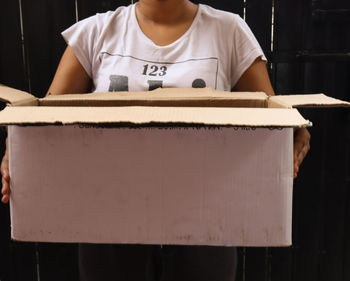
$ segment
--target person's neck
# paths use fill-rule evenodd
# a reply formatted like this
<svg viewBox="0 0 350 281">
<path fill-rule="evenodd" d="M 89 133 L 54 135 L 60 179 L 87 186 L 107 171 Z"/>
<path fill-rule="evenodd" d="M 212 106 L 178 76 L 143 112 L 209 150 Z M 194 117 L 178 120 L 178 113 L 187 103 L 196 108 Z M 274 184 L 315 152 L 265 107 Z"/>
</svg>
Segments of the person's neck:
<svg viewBox="0 0 350 281">
<path fill-rule="evenodd" d="M 159 24 L 176 24 L 180 22 L 185 21 L 190 17 L 193 17 L 193 14 L 195 14 L 197 9 L 196 5 L 187 0 L 141 0 L 136 4 L 137 13 L 138 17 L 142 17 L 142 20 L 144 20 Z"/>
</svg>

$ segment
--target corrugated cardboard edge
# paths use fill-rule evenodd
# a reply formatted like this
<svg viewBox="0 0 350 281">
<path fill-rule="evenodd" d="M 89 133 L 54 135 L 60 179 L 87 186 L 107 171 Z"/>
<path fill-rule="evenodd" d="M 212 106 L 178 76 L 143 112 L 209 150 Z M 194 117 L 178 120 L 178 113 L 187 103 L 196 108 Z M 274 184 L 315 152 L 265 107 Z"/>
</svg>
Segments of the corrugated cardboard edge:
<svg viewBox="0 0 350 281">
<path fill-rule="evenodd" d="M 281 104 L 287 107 L 350 107 L 350 103 L 345 101 L 329 97 L 323 94 L 309 94 L 305 95 L 285 95 L 273 96 L 269 97 L 269 105 L 273 106 L 275 104 Z"/>
<path fill-rule="evenodd" d="M 304 119 L 296 109 L 290 109 L 246 108 L 230 108 L 196 107 L 94 107 L 50 107 L 41 106 L 37 107 L 8 107 L 0 112 L 0 125 L 61 124 L 65 125 L 72 124 L 126 124 L 130 125 L 165 124 L 191 124 L 221 126 L 273 127 L 306 127 L 311 126 L 310 122 Z"/>
<path fill-rule="evenodd" d="M 26 92 L 22 91 L 12 88 L 0 84 L 0 100 L 4 101 L 12 105 L 12 106 L 29 105 L 38 105 L 38 101 L 37 98 L 30 94 Z"/>
</svg>

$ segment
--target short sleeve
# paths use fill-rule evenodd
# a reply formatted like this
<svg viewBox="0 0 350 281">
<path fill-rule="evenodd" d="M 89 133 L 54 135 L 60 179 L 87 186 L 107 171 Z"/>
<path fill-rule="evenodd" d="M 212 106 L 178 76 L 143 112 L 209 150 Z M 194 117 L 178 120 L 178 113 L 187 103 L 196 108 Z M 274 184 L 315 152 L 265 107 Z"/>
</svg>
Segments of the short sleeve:
<svg viewBox="0 0 350 281">
<path fill-rule="evenodd" d="M 95 48 L 97 33 L 97 16 L 92 16 L 77 23 L 72 26 L 66 30 L 62 32 L 62 35 L 68 45 L 71 46 L 76 56 L 89 76 L 92 77 L 92 64 Z"/>
<path fill-rule="evenodd" d="M 233 37 L 233 45 L 231 68 L 231 84 L 233 88 L 243 74 L 252 64 L 260 56 L 262 60 L 266 61 L 266 58 L 259 44 L 251 30 L 244 20 L 239 16 L 235 14 L 235 25 Z"/>
</svg>

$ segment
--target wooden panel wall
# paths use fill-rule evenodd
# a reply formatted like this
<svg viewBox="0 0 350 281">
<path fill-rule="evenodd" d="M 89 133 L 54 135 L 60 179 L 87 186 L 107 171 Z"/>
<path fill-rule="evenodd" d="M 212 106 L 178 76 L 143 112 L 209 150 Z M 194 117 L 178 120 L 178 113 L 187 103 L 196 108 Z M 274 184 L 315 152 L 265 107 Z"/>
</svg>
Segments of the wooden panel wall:
<svg viewBox="0 0 350 281">
<path fill-rule="evenodd" d="M 288 248 L 239 248 L 239 259 L 237 281 L 343 281 L 350 280 L 350 244 L 347 239 L 350 234 L 350 203 L 350 117 L 349 110 L 341 109 L 302 109 L 302 113 L 314 122 L 314 127 L 310 129 L 312 136 L 312 148 L 303 165 L 294 187 L 293 236 L 293 246 Z M 350 21 L 346 10 L 350 10 L 349 0 L 298 0 L 292 1 L 270 0 L 205 0 L 202 3 L 221 9 L 237 13 L 246 19 L 259 41 L 269 61 L 268 67 L 276 92 L 280 94 L 324 92 L 331 96 L 350 100 L 350 58 L 345 54 L 350 52 Z M 45 95 L 60 58 L 65 48 L 65 43 L 59 33 L 76 21 L 106 10 L 114 9 L 121 5 L 128 5 L 132 1 L 122 0 L 15 0 L 0 0 L 0 16 L 0 83 L 32 92 L 39 97 Z M 9 210 L 8 205 L 0 205 L 0 281 L 44 280 L 78 280 L 77 248 L 75 244 L 21 243 L 10 241 Z M 4 143 L 5 134 L 1 133 L 0 142 Z"/>
</svg>

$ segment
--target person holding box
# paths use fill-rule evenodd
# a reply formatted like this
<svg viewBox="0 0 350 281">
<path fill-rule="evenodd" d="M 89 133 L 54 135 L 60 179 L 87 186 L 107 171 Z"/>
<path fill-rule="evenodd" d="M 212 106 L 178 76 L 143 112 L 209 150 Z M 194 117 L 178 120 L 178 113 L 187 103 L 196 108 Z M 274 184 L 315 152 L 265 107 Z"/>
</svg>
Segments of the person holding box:
<svg viewBox="0 0 350 281">
<path fill-rule="evenodd" d="M 275 95 L 266 70 L 266 59 L 258 43 L 248 26 L 238 15 L 218 10 L 206 5 L 193 3 L 187 0 L 142 0 L 127 7 L 119 7 L 116 11 L 99 14 L 81 21 L 66 30 L 62 34 L 68 45 L 63 55 L 54 78 L 47 94 L 54 95 L 91 92 L 122 91 L 148 91 L 159 87 L 194 88 L 210 87 L 215 89 L 227 91 L 262 91 L 270 95 Z M 230 281 L 235 280 L 236 250 L 232 247 L 176 246 L 126 245 L 80 245 L 80 268 L 81 280 L 156 280 L 155 272 L 161 273 L 161 280 L 201 281 L 210 280 Z M 294 177 L 296 177 L 300 166 L 309 149 L 310 135 L 306 129 L 297 129 L 294 135 Z M 2 203 L 8 203 L 10 196 L 10 180 L 8 168 L 8 151 L 7 148 L 1 164 L 2 182 Z"/>
</svg>

